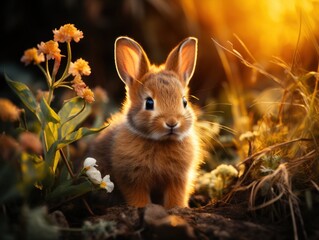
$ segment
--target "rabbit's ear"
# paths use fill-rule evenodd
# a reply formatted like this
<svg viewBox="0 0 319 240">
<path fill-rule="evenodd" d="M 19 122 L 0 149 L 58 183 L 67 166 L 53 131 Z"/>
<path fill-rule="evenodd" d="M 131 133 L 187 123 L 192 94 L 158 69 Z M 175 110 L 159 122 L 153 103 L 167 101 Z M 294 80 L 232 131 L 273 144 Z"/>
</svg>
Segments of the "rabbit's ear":
<svg viewBox="0 0 319 240">
<path fill-rule="evenodd" d="M 166 70 L 172 70 L 179 74 L 179 75 L 186 87 L 187 86 L 194 72 L 197 58 L 197 38 L 191 37 L 189 37 L 185 39 L 180 43 L 172 50 L 167 58 L 165 65 Z"/>
<path fill-rule="evenodd" d="M 147 56 L 141 46 L 137 42 L 132 39 L 128 37 L 118 37 L 115 42 L 115 61 L 116 67 L 118 74 L 121 79 L 125 84 L 130 85 L 135 80 L 139 80 L 149 69 L 150 64 Z"/>
</svg>

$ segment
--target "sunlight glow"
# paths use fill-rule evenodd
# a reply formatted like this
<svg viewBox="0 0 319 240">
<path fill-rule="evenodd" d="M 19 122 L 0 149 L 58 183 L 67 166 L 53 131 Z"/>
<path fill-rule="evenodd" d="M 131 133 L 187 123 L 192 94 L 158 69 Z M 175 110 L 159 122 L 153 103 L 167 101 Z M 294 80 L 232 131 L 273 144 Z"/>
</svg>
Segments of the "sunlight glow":
<svg viewBox="0 0 319 240">
<path fill-rule="evenodd" d="M 292 49 L 296 46 L 299 34 L 300 22 L 302 23 L 300 45 L 303 44 L 306 36 L 307 28 L 312 30 L 315 35 L 319 31 L 315 31 L 317 27 L 315 23 L 318 22 L 317 11 L 319 5 L 319 1 L 303 0 L 271 0 L 249 1 L 232 0 L 230 1 L 214 1 L 205 0 L 201 1 L 196 1 L 196 12 L 192 9 L 187 9 L 187 15 L 192 15 L 196 14 L 196 16 L 188 16 L 189 19 L 199 18 L 198 20 L 207 30 L 211 37 L 224 41 L 231 41 L 234 39 L 233 34 L 237 34 L 250 49 L 257 58 L 275 55 L 278 56 L 287 54 Z M 183 4 L 184 10 L 193 6 L 193 4 Z"/>
</svg>

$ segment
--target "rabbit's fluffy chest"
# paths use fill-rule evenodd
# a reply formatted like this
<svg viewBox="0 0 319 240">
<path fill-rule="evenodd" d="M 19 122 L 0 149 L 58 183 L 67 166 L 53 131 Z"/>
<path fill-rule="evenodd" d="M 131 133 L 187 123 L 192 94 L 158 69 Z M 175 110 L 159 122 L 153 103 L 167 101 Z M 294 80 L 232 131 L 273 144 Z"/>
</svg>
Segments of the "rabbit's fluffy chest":
<svg viewBox="0 0 319 240">
<path fill-rule="evenodd" d="M 191 164 L 188 160 L 193 158 L 193 156 L 188 156 L 194 154 L 191 149 L 185 149 L 185 146 L 190 146 L 189 142 L 191 138 L 186 138 L 181 141 L 168 140 L 164 141 L 156 141 L 137 136 L 131 133 L 130 130 L 123 126 L 119 126 L 119 130 L 114 138 L 114 147 L 112 150 L 112 167 L 116 174 L 125 175 L 124 177 L 130 182 L 143 181 L 148 181 L 154 184 L 163 183 L 169 179 L 178 179 L 184 177 L 185 173 Z"/>
</svg>

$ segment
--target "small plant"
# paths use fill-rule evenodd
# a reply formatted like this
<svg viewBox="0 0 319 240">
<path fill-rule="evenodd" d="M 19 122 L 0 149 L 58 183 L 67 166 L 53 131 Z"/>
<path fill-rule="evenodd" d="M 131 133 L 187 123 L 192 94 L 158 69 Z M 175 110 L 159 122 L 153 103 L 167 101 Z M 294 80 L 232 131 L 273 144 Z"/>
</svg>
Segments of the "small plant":
<svg viewBox="0 0 319 240">
<path fill-rule="evenodd" d="M 238 176 L 238 172 L 236 168 L 231 165 L 221 164 L 220 165 L 210 172 L 206 172 L 200 173 L 195 184 L 196 193 L 197 192 L 206 195 L 207 195 L 212 199 L 220 199 L 227 193 L 231 190 L 231 188 Z"/>
<path fill-rule="evenodd" d="M 35 117 L 38 128 L 33 126 L 37 131 L 30 132 L 25 117 L 21 118 L 21 114 L 26 112 L 13 106 L 8 100 L 0 100 L 0 104 L 8 106 L 11 111 L 7 115 L 1 114 L 1 119 L 15 121 L 20 119 L 23 123 L 19 129 L 20 144 L 25 147 L 18 152 L 18 160 L 21 165 L 21 180 L 18 184 L 18 190 L 37 188 L 41 193 L 42 203 L 60 203 L 76 197 L 80 197 L 91 191 L 103 188 L 111 192 L 114 186 L 109 175 L 101 179 L 101 174 L 95 167 L 95 162 L 85 161 L 82 171 L 76 173 L 67 153 L 70 144 L 92 134 L 97 133 L 106 128 L 106 124 L 94 128 L 82 127 L 81 123 L 91 114 L 91 104 L 95 101 L 93 92 L 86 84 L 82 78 L 91 74 L 91 69 L 87 61 L 81 58 L 72 61 L 71 43 L 80 41 L 83 37 L 83 33 L 72 24 L 67 24 L 53 31 L 53 40 L 42 42 L 35 47 L 25 51 L 21 61 L 26 65 L 33 64 L 37 66 L 46 78 L 47 90 L 39 90 L 36 97 L 26 84 L 11 79 L 6 75 L 6 81 L 10 87 L 20 99 L 24 105 Z M 56 110 L 52 106 L 53 100 L 57 98 L 54 91 L 59 88 L 67 88 L 74 92 L 74 97 L 65 100 L 61 108 Z M 64 57 L 58 44 L 66 44 L 67 53 Z M 63 69 L 63 62 L 66 62 Z M 89 206 L 85 203 L 89 211 Z"/>
</svg>

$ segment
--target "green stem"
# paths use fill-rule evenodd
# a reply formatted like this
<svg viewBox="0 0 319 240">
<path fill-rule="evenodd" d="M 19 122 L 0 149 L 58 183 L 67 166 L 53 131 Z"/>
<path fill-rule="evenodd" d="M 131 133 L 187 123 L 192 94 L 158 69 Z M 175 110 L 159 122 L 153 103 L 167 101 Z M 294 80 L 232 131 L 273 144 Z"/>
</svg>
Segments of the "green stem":
<svg viewBox="0 0 319 240">
<path fill-rule="evenodd" d="M 66 166 L 69 173 L 72 178 L 72 179 L 76 179 L 76 175 L 74 174 L 70 165 L 62 149 L 59 149 L 59 151 Z M 87 202 L 83 197 L 82 200 L 82 201 L 85 206 L 90 214 L 93 216 L 95 215 L 92 210 L 88 203 Z"/>
<path fill-rule="evenodd" d="M 53 96 L 54 87 L 52 86 L 50 86 L 49 89 L 48 104 L 49 105 L 50 105 L 52 100 Z"/>
<path fill-rule="evenodd" d="M 59 149 L 59 151 L 61 155 L 62 159 L 64 162 L 70 175 L 72 178 L 73 180 L 76 176 L 73 172 L 71 167 L 62 149 Z"/>
<path fill-rule="evenodd" d="M 51 76 L 49 72 L 49 69 L 48 60 L 46 56 L 46 65 L 45 63 L 46 67 L 46 71 L 45 69 L 47 82 L 48 83 L 48 87 L 50 88 L 52 84 L 52 80 Z"/>
<path fill-rule="evenodd" d="M 51 76 L 49 72 L 48 60 L 46 56 L 46 69 L 45 71 L 48 85 L 49 91 L 48 104 L 50 105 L 52 99 L 53 93 L 54 88 L 53 88 L 52 84 L 52 80 Z"/>
<path fill-rule="evenodd" d="M 67 42 L 67 63 L 63 74 L 60 80 L 64 80 L 65 78 L 69 76 L 69 69 L 70 63 L 72 59 L 72 55 L 70 42 Z"/>
<path fill-rule="evenodd" d="M 44 75 L 46 79 L 48 86 L 49 87 L 51 85 L 50 80 L 51 78 L 50 77 L 45 70 L 40 64 L 37 64 L 38 67 Z"/>
<path fill-rule="evenodd" d="M 70 76 L 69 71 L 69 67 L 72 59 L 72 55 L 70 42 L 67 42 L 67 61 L 66 66 L 62 75 L 60 79 L 59 79 L 53 83 L 53 87 L 56 88 L 60 86 L 60 85 L 65 83 L 64 80 Z"/>
<path fill-rule="evenodd" d="M 95 215 L 91 208 L 86 200 L 87 199 L 82 198 L 82 201 L 90 214 L 93 216 Z"/>
<path fill-rule="evenodd" d="M 71 75 L 69 74 L 67 74 L 67 75 L 62 78 L 62 77 L 57 81 L 53 83 L 53 87 L 56 88 L 62 86 L 60 85 L 64 85 L 68 82 L 67 81 L 63 81 Z"/>
</svg>

